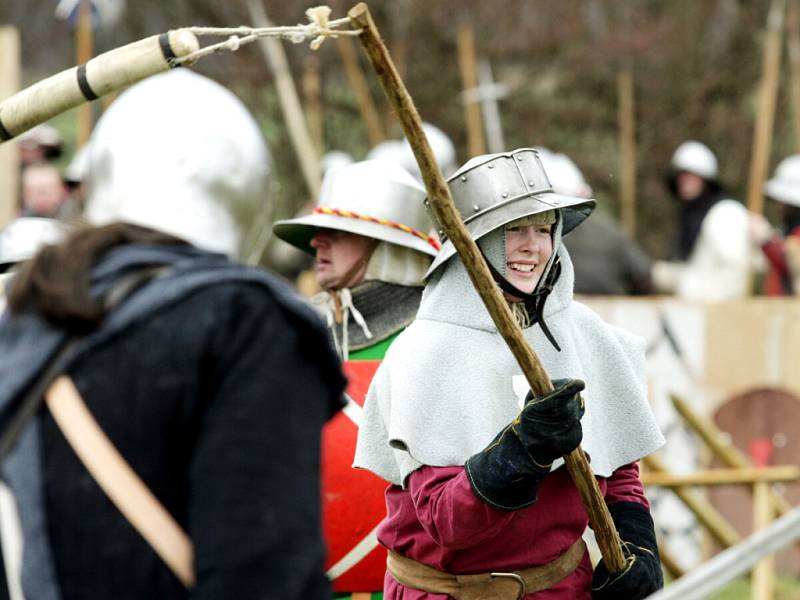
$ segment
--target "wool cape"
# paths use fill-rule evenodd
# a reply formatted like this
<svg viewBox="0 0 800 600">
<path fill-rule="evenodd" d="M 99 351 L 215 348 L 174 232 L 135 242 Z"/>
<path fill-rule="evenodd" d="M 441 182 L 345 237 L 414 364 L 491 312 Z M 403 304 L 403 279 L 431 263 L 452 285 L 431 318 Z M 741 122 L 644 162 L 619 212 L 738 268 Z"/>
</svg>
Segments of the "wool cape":
<svg viewBox="0 0 800 600">
<path fill-rule="evenodd" d="M 416 320 L 392 343 L 368 391 L 353 467 L 367 469 L 393 484 L 404 485 L 407 475 L 422 466 L 458 466 L 485 447 L 519 412 L 529 387 L 517 363 L 487 312 L 462 263 L 454 257 L 430 276 Z M 570 259 L 557 234 L 552 255 L 560 258 L 562 271 L 544 308 L 545 321 L 562 350 L 558 351 L 548 342 L 538 323 L 522 331 L 538 355 L 551 379 L 578 378 L 586 381 L 582 447 L 589 456 L 592 469 L 597 476 L 609 477 L 615 469 L 656 451 L 665 442 L 646 399 L 644 340 L 603 322 L 591 309 L 573 300 L 574 273 Z M 479 242 L 493 265 L 491 245 L 504 247 L 502 227 Z M 552 467 L 557 469 L 564 463 L 560 458 Z"/>
</svg>

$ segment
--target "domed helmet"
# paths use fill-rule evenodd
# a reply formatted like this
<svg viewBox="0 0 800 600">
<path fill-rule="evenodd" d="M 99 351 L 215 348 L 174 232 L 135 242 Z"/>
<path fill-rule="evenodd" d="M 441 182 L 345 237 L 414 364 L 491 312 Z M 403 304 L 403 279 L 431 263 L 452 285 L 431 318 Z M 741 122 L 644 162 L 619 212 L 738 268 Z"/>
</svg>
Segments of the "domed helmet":
<svg viewBox="0 0 800 600">
<path fill-rule="evenodd" d="M 30 259 L 45 245 L 60 243 L 69 232 L 69 227 L 63 223 L 53 219 L 34 217 L 22 217 L 13 221 L 0 231 L 0 272 L 4 272 L 17 263 Z"/>
<path fill-rule="evenodd" d="M 774 176 L 765 183 L 764 188 L 765 194 L 779 202 L 789 205 L 800 207 L 800 154 L 794 154 L 782 160 L 778 165 L 775 170 Z"/>
<path fill-rule="evenodd" d="M 407 138 L 400 140 L 387 140 L 375 146 L 367 155 L 367 159 L 384 160 L 397 163 L 419 180 L 422 179 L 417 162 Z M 440 129 L 429 123 L 423 123 L 423 129 L 430 145 L 434 156 L 444 176 L 448 176 L 455 170 L 456 160 L 455 146 L 446 134 Z"/>
<path fill-rule="evenodd" d="M 435 255 L 439 246 L 438 241 L 430 235 L 432 226 L 423 204 L 425 190 L 406 170 L 394 163 L 378 160 L 368 160 L 330 169 L 323 179 L 319 202 L 310 215 L 276 222 L 272 228 L 278 237 L 308 253 L 315 254 L 310 242 L 318 229 L 323 228 L 345 231 L 415 250 L 431 256 Z"/>
<path fill-rule="evenodd" d="M 718 165 L 717 160 L 714 154 L 707 146 L 697 141 L 686 141 L 679 146 L 675 151 L 670 162 L 670 166 L 674 173 L 683 171 L 695 174 L 708 181 L 715 181 L 718 177 Z"/>
<path fill-rule="evenodd" d="M 264 222 L 269 188 L 270 156 L 257 124 L 240 100 L 218 83 L 185 69 L 178 69 L 138 82 L 119 97 L 100 119 L 89 143 L 86 176 L 87 196 L 86 215 L 90 222 L 99 225 L 122 221 L 148 227 L 179 237 L 201 248 L 235 257 L 243 255 L 258 235 L 257 225 Z"/>
</svg>

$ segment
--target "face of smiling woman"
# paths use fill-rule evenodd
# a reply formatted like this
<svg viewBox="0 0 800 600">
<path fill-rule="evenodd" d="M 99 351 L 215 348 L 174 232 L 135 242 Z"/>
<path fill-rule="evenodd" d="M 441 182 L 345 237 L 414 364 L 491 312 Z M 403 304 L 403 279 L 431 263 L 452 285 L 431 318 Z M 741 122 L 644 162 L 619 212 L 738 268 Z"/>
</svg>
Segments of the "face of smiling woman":
<svg viewBox="0 0 800 600">
<path fill-rule="evenodd" d="M 515 287 L 521 291 L 529 294 L 533 292 L 553 252 L 552 235 L 552 224 L 536 224 L 535 225 L 507 226 L 505 230 L 506 252 L 506 279 Z"/>
</svg>

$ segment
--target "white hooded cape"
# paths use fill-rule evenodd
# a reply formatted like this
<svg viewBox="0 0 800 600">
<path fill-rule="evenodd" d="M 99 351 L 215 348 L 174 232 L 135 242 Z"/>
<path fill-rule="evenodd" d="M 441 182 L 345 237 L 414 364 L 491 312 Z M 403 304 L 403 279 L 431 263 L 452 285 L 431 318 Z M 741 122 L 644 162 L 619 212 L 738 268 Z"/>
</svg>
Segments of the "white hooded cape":
<svg viewBox="0 0 800 600">
<path fill-rule="evenodd" d="M 367 469 L 393 484 L 403 485 L 408 474 L 422 466 L 458 466 L 487 446 L 497 433 L 518 415 L 528 386 L 520 369 L 484 307 L 460 260 L 449 260 L 426 287 L 417 318 L 391 345 L 369 388 L 358 438 L 354 467 Z M 537 324 L 524 330 L 524 335 L 538 355 L 551 379 L 578 378 L 586 382 L 582 448 L 589 454 L 594 474 L 607 477 L 617 468 L 651 453 L 665 443 L 646 398 L 644 340 L 605 323 L 587 307 L 572 300 L 574 269 L 564 246 L 559 249 L 563 271 L 545 306 L 545 321 L 561 348 L 559 353 L 548 341 Z"/>
</svg>

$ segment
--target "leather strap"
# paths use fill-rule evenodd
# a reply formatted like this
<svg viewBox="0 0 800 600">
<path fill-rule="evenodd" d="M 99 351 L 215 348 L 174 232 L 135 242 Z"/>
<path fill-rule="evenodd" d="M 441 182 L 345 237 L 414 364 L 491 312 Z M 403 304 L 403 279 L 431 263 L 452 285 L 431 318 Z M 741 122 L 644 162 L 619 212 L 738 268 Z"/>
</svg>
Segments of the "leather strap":
<svg viewBox="0 0 800 600">
<path fill-rule="evenodd" d="M 573 572 L 580 563 L 586 551 L 585 543 L 580 537 L 565 553 L 547 564 L 506 573 L 491 572 L 471 575 L 453 575 L 390 551 L 387 560 L 387 570 L 396 581 L 404 586 L 431 593 L 448 595 L 456 600 L 519 600 L 528 595 L 550 588 Z"/>
<path fill-rule="evenodd" d="M 45 402 L 66 439 L 88 471 L 123 515 L 142 536 L 188 590 L 195 586 L 193 563 L 193 546 L 190 538 L 133 470 L 103 431 L 89 410 L 69 376 L 62 375 L 56 379 L 47 391 Z"/>
</svg>

